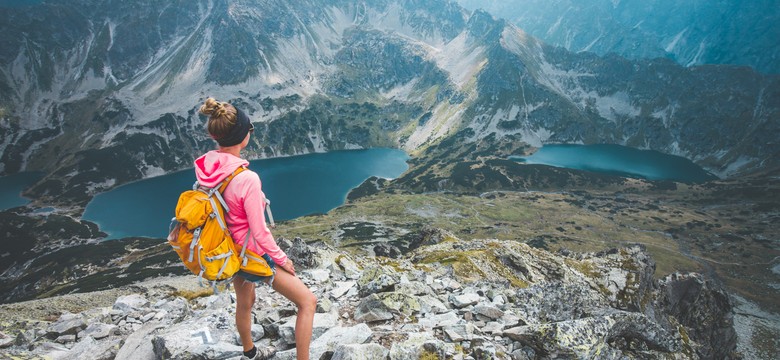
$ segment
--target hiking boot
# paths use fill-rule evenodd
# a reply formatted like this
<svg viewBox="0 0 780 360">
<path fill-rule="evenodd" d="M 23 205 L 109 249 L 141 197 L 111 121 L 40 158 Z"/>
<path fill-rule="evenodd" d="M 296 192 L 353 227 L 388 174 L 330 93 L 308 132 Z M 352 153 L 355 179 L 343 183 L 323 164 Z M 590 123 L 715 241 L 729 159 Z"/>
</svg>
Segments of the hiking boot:
<svg viewBox="0 0 780 360">
<path fill-rule="evenodd" d="M 257 351 L 255 356 L 252 358 L 247 357 L 242 355 L 241 360 L 266 360 L 272 357 L 276 352 L 276 348 L 272 346 L 267 346 L 269 347 L 257 348 L 256 349 Z"/>
</svg>

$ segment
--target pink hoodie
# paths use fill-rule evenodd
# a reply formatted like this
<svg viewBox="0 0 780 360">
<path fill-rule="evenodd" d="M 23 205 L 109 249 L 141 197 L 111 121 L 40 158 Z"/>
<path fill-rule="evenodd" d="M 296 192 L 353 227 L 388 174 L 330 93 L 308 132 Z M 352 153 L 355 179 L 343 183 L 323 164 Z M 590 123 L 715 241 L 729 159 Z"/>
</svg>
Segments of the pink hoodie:
<svg viewBox="0 0 780 360">
<path fill-rule="evenodd" d="M 248 240 L 248 248 L 260 255 L 267 253 L 276 264 L 282 266 L 287 262 L 287 255 L 279 248 L 266 224 L 264 214 L 265 196 L 261 189 L 261 182 L 258 174 L 250 170 L 246 170 L 233 178 L 223 193 L 223 197 L 230 210 L 226 215 L 226 222 L 236 244 L 243 247 Z M 248 161 L 230 154 L 219 152 L 215 150 L 207 153 L 197 159 L 194 164 L 197 179 L 202 186 L 211 187 L 216 186 L 235 171 L 238 167 L 249 165 Z M 247 238 L 248 232 L 252 236 Z"/>
</svg>

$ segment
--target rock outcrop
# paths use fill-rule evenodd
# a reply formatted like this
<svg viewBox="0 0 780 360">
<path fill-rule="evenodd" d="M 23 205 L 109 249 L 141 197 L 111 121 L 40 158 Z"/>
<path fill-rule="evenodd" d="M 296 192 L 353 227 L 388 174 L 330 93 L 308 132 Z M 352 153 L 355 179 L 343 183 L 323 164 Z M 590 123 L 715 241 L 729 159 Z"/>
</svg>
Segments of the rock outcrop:
<svg viewBox="0 0 780 360">
<path fill-rule="evenodd" d="M 731 305 L 725 293 L 700 274 L 673 274 L 659 281 L 652 278 L 656 266 L 643 247 L 638 245 L 596 253 L 551 253 L 511 241 L 485 240 L 463 241 L 452 238 L 422 246 L 398 259 L 350 255 L 319 244 L 315 248 L 298 239 L 294 243 L 302 267 L 298 273 L 320 299 L 311 348 L 311 359 L 424 359 L 651 358 L 732 358 L 736 343 Z M 0 345 L 8 356 L 47 356 L 57 359 L 169 359 L 240 358 L 241 350 L 234 323 L 235 298 L 230 290 L 217 293 L 185 291 L 152 282 L 134 287 L 135 293 L 116 298 L 112 307 L 94 308 L 41 321 L 8 322 L 1 318 Z M 279 351 L 274 359 L 295 359 L 294 335 L 295 307 L 280 295 L 265 286 L 258 287 L 252 334 L 259 346 L 274 345 Z M 191 276 L 180 281 L 196 282 Z"/>
</svg>

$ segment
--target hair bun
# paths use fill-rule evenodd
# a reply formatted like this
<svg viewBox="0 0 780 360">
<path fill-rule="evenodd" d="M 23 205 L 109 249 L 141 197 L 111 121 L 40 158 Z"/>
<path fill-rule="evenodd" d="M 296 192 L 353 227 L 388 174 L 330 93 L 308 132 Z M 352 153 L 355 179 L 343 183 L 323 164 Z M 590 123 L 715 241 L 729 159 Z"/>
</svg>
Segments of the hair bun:
<svg viewBox="0 0 780 360">
<path fill-rule="evenodd" d="M 204 104 L 200 107 L 199 111 L 203 114 L 210 117 L 219 118 L 227 114 L 227 109 L 225 108 L 224 103 L 218 101 L 211 97 L 210 97 L 205 100 Z"/>
</svg>

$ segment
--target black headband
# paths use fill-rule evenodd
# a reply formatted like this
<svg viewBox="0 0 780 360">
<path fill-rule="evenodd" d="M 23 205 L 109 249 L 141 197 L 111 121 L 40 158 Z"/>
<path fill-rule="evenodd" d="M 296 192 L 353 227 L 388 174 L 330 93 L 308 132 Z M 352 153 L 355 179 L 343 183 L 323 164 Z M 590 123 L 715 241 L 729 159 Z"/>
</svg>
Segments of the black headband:
<svg viewBox="0 0 780 360">
<path fill-rule="evenodd" d="M 227 147 L 232 146 L 242 143 L 249 131 L 251 124 L 250 120 L 247 115 L 242 112 L 241 110 L 234 106 L 236 113 L 236 122 L 227 135 L 219 139 L 215 139 L 221 147 Z"/>
</svg>

